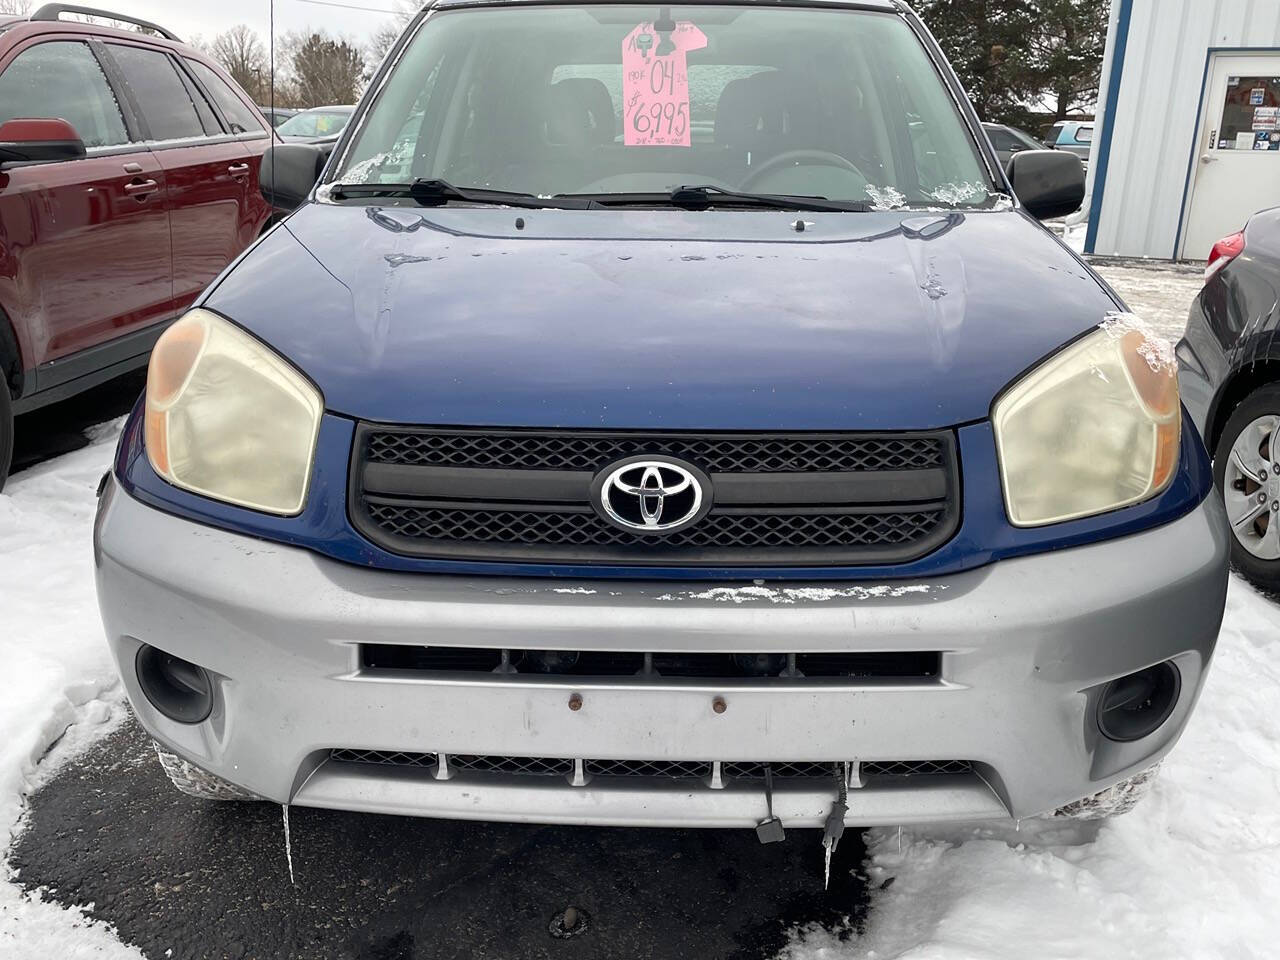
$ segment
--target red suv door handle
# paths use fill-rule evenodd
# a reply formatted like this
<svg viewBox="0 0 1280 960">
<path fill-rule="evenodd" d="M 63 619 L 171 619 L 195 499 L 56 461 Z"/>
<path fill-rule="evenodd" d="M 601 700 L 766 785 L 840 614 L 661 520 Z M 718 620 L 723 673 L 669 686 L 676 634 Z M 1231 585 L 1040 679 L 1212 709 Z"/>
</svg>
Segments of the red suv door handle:
<svg viewBox="0 0 1280 960">
<path fill-rule="evenodd" d="M 159 186 L 156 180 L 152 179 L 147 180 L 132 182 L 125 184 L 124 189 L 125 194 L 143 200 L 148 196 L 158 190 Z"/>
<path fill-rule="evenodd" d="M 250 168 L 249 164 L 231 165 L 228 169 L 229 174 L 236 179 L 242 179 L 248 176 L 250 172 Z"/>
</svg>

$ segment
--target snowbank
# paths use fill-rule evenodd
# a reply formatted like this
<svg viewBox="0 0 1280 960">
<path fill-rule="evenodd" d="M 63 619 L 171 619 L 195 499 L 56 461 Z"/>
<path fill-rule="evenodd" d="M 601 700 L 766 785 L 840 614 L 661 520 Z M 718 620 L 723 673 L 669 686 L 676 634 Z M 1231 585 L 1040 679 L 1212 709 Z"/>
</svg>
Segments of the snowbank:
<svg viewBox="0 0 1280 960">
<path fill-rule="evenodd" d="M 1101 825 L 1014 829 L 966 828 L 903 831 L 900 850 L 897 830 L 874 830 L 869 873 L 873 886 L 888 885 L 874 893 L 865 935 L 842 944 L 821 931 L 798 936 L 784 955 L 789 960 L 845 958 L 932 960 L 1003 960 L 1149 957 L 1242 960 L 1280 955 L 1280 668 L 1280 609 L 1234 577 L 1228 595 L 1227 617 L 1206 687 L 1185 735 L 1164 765 L 1153 793 L 1134 812 Z"/>
<path fill-rule="evenodd" d="M 101 734 L 123 715 L 123 697 L 102 635 L 94 591 L 91 540 L 96 484 L 110 462 L 119 423 L 93 428 L 90 447 L 18 475 L 0 496 L 0 663 L 5 664 L 0 694 L 0 858 L 6 858 L 0 882 L 0 958 L 140 958 L 140 953 L 121 944 L 106 925 L 90 921 L 79 912 L 21 893 L 6 862 L 9 841 L 20 822 L 23 798 L 83 744 Z M 36 765 L 55 742 L 58 746 L 37 771 Z"/>
</svg>

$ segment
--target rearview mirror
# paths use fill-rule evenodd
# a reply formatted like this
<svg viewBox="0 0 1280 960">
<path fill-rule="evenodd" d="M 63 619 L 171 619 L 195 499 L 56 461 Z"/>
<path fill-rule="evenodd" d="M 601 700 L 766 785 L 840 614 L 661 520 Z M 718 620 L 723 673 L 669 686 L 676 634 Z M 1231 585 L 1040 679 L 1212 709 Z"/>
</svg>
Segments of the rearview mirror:
<svg viewBox="0 0 1280 960">
<path fill-rule="evenodd" d="M 292 211 L 305 202 L 319 178 L 330 152 L 310 144 L 276 144 L 269 148 L 263 156 L 260 173 L 260 186 L 263 196 L 274 208 Z"/>
<path fill-rule="evenodd" d="M 1055 150 L 1026 150 L 1011 157 L 1007 167 L 1007 173 L 1019 200 L 1031 215 L 1041 220 L 1065 216 L 1078 210 L 1084 201 L 1086 185 L 1085 174 L 1080 158 L 1074 154 Z"/>
<path fill-rule="evenodd" d="M 86 154 L 85 145 L 71 124 L 64 120 L 49 118 L 31 119 L 15 118 L 0 124 L 0 163 L 45 162 L 56 162 L 83 158 Z"/>
</svg>

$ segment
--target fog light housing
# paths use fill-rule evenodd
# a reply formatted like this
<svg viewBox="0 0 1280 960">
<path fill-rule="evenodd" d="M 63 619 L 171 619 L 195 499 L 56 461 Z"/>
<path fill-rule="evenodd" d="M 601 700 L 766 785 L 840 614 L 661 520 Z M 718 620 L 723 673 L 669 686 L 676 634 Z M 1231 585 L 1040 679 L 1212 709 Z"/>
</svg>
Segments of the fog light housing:
<svg viewBox="0 0 1280 960">
<path fill-rule="evenodd" d="M 211 675 L 203 668 L 145 644 L 141 644 L 135 659 L 135 669 L 142 691 L 151 705 L 166 718 L 185 724 L 195 724 L 207 719 L 212 710 L 214 685 Z"/>
<path fill-rule="evenodd" d="M 1181 682 L 1179 669 L 1171 662 L 1167 661 L 1112 681 L 1104 687 L 1098 703 L 1097 722 L 1102 734 L 1112 741 L 1127 742 L 1141 739 L 1158 729 L 1171 715 L 1179 697 Z"/>
</svg>

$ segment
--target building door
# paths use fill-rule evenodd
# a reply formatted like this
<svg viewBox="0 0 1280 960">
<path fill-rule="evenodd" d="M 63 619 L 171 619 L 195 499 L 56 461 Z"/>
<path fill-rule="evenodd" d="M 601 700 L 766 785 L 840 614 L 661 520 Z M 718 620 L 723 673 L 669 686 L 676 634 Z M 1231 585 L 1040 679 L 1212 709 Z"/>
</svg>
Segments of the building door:
<svg viewBox="0 0 1280 960">
<path fill-rule="evenodd" d="M 1280 51 L 1264 53 L 1215 54 L 1210 64 L 1205 106 L 1202 110 L 1187 225 L 1178 255 L 1192 259 L 1205 259 L 1216 241 L 1242 228 L 1250 216 L 1260 210 L 1280 205 Z"/>
</svg>

